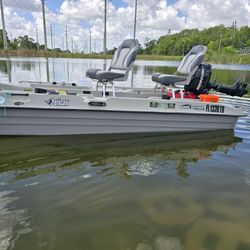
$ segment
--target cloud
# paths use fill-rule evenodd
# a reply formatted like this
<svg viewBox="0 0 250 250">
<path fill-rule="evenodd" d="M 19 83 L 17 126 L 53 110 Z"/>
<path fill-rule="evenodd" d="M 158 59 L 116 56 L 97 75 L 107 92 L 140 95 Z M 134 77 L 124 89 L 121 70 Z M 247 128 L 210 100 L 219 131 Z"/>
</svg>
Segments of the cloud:
<svg viewBox="0 0 250 250">
<path fill-rule="evenodd" d="M 246 25 L 250 25 L 250 19 L 249 0 L 205 0 L 201 1 L 195 0 L 181 0 L 176 3 L 174 7 L 181 12 L 185 13 L 186 19 L 185 24 L 186 28 L 197 28 L 201 29 L 216 25 L 223 24 L 227 26 L 233 25 L 232 24 L 236 19 L 239 26 Z"/>
<path fill-rule="evenodd" d="M 5 7 L 9 7 L 15 9 L 15 10 L 28 11 L 34 12 L 41 11 L 41 0 L 24 0 L 26 1 L 18 0 L 3 0 L 3 3 Z"/>
<path fill-rule="evenodd" d="M 4 10 L 5 18 L 6 30 L 9 37 L 10 38 L 12 39 L 21 35 L 24 35 L 24 30 L 27 35 L 32 36 L 35 31 L 34 29 L 33 31 L 33 24 L 30 20 L 26 20 L 25 18 L 21 16 L 11 8 L 9 7 L 5 7 Z"/>
<path fill-rule="evenodd" d="M 197 28 L 201 29 L 222 24 L 229 26 L 236 20 L 238 27 L 244 25 L 250 25 L 250 5 L 249 0 L 178 0 L 175 2 L 171 1 L 171 5 L 167 0 L 138 0 L 137 31 L 137 37 L 142 44 L 146 38 L 157 39 L 159 36 L 167 34 L 169 29 L 174 33 L 186 28 Z M 51 23 L 53 24 L 53 31 L 57 46 L 61 46 L 63 38 L 65 41 L 65 25 L 68 25 L 68 30 L 69 40 L 73 40 L 81 51 L 89 41 L 90 28 L 93 41 L 96 45 L 97 50 L 102 50 L 104 1 L 102 0 L 64 0 L 62 4 L 57 8 L 58 12 L 53 12 L 46 8 L 47 27 L 48 31 Z M 6 26 L 10 35 L 14 36 L 28 33 L 35 39 L 35 27 L 37 27 L 39 32 L 39 41 L 43 43 L 43 27 L 41 11 L 40 0 L 4 0 L 5 7 L 4 11 L 6 16 Z M 108 1 L 107 45 L 109 49 L 115 47 L 124 39 L 133 36 L 134 14 L 134 0 L 123 0 L 116 8 L 112 1 Z M 34 20 L 28 18 L 19 14 L 20 6 L 32 16 Z"/>
<path fill-rule="evenodd" d="M 98 18 L 102 16 L 104 11 L 103 12 L 104 6 L 104 1 L 102 0 L 90 0 L 92 1 L 86 0 L 81 0 L 73 1 L 65 0 L 60 7 L 60 17 L 66 21 L 73 20 L 77 21 L 93 19 L 94 18 Z"/>
</svg>

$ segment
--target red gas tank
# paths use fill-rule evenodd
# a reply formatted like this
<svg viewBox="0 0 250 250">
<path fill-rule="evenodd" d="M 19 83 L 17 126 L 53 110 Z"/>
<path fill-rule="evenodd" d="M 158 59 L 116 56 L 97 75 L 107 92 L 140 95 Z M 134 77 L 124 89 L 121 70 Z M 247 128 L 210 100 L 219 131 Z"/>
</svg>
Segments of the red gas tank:
<svg viewBox="0 0 250 250">
<path fill-rule="evenodd" d="M 198 96 L 195 94 L 187 91 L 183 91 L 183 97 L 186 99 L 198 99 Z M 164 91 L 166 92 L 162 94 L 167 94 L 165 95 L 169 98 L 172 98 L 172 90 L 171 89 L 166 91 Z M 181 94 L 179 90 L 175 90 L 175 98 L 181 98 Z"/>
</svg>

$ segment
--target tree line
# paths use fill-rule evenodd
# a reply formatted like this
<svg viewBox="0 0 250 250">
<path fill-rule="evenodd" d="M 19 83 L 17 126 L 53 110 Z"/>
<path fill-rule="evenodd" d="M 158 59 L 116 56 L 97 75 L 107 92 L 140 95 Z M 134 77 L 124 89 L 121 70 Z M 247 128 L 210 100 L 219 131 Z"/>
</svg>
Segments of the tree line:
<svg viewBox="0 0 250 250">
<path fill-rule="evenodd" d="M 235 53 L 237 49 L 250 47 L 250 27 L 244 26 L 236 29 L 235 25 L 231 27 L 226 27 L 222 25 L 213 27 L 209 28 L 200 31 L 197 29 L 186 29 L 174 34 L 161 36 L 158 40 L 152 40 L 147 38 L 144 44 L 144 48 L 140 49 L 140 53 L 150 55 L 167 55 L 171 56 L 182 55 L 186 54 L 193 46 L 200 44 L 204 45 L 208 47 L 208 53 L 212 53 L 218 51 L 228 54 Z"/>
<path fill-rule="evenodd" d="M 169 34 L 162 36 L 157 40 L 152 39 L 148 38 L 145 40 L 144 44 L 139 46 L 139 54 L 150 55 L 159 55 L 178 56 L 186 54 L 194 45 L 202 44 L 208 47 L 208 53 L 212 53 L 217 51 L 221 52 L 225 54 L 231 54 L 236 53 L 236 50 L 240 48 L 250 48 L 250 27 L 244 26 L 237 29 L 235 24 L 231 27 L 226 27 L 222 25 L 209 28 L 200 31 L 197 29 L 185 29 L 178 33 L 173 34 Z M 7 37 L 8 48 L 14 50 L 22 49 L 35 50 L 43 50 L 45 46 L 36 42 L 31 38 L 26 35 L 20 36 L 11 40 Z M 4 31 L 0 30 L 0 49 L 4 48 L 3 47 L 3 32 Z M 112 54 L 115 52 L 116 48 L 113 48 L 106 53 Z M 59 48 L 56 48 L 52 51 L 64 52 Z M 63 51 L 68 52 L 70 51 Z"/>
<path fill-rule="evenodd" d="M 10 40 L 7 35 L 7 39 L 8 49 L 15 50 L 21 49 L 36 50 L 44 50 L 44 44 L 40 44 L 34 41 L 35 40 L 27 35 L 23 35 L 25 36 L 20 36 L 11 40 Z M 3 35 L 3 30 L 0 29 L 0 49 L 2 49 L 4 48 Z M 55 50 L 62 51 L 60 50 L 62 49 L 58 48 L 53 49 Z"/>
</svg>

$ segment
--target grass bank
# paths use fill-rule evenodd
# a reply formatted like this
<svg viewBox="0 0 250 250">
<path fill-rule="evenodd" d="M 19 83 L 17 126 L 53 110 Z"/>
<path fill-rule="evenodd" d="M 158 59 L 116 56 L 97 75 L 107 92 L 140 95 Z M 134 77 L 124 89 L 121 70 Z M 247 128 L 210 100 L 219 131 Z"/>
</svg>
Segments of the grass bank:
<svg viewBox="0 0 250 250">
<path fill-rule="evenodd" d="M 155 60 L 170 61 L 180 61 L 182 58 L 182 56 L 173 56 L 157 55 L 137 55 L 137 58 L 135 59 L 140 60 Z"/>
<path fill-rule="evenodd" d="M 205 58 L 205 61 L 209 63 L 224 64 L 250 64 L 250 54 L 228 54 L 212 53 L 208 53 Z M 154 55 L 138 55 L 137 58 L 139 60 L 163 60 L 176 61 L 180 61 L 182 58 L 182 56 L 174 56 Z"/>
<path fill-rule="evenodd" d="M 19 57 L 44 57 L 63 58 L 93 58 L 104 59 L 108 59 L 112 57 L 112 55 L 94 54 L 89 54 L 75 53 L 71 53 L 52 51 L 47 51 L 47 52 L 40 50 L 41 51 L 33 50 L 23 50 L 19 49 L 21 50 L 0 50 L 0 57 L 6 57 L 10 56 Z"/>
<path fill-rule="evenodd" d="M 9 50 L 5 51 L 0 49 L 0 57 L 12 56 L 19 57 L 44 57 L 67 58 L 81 58 L 104 59 L 109 59 L 113 56 L 109 54 L 103 55 L 105 54 L 92 54 L 72 53 L 58 52 L 54 51 L 50 51 L 44 52 L 46 51 L 26 50 Z M 208 53 L 206 56 L 206 61 L 210 63 L 233 64 L 250 64 L 250 54 L 226 54 L 215 52 L 217 53 Z M 182 56 L 175 56 L 155 55 L 138 55 L 136 60 L 160 60 L 173 61 L 177 61 L 181 60 Z"/>
<path fill-rule="evenodd" d="M 230 64 L 250 64 L 250 54 L 232 54 L 208 53 L 206 56 L 206 61 L 210 62 L 211 63 Z"/>
</svg>

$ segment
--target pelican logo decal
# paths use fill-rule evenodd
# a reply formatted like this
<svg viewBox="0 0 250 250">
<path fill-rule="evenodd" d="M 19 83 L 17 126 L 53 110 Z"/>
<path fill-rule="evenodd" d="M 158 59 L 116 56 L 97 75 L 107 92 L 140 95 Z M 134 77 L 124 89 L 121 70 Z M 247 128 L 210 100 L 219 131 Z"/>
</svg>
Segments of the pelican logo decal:
<svg viewBox="0 0 250 250">
<path fill-rule="evenodd" d="M 50 99 L 45 101 L 48 105 L 53 106 L 68 106 L 69 104 L 69 100 L 64 100 L 59 98 L 55 99 L 56 98 L 52 98 Z"/>
</svg>

